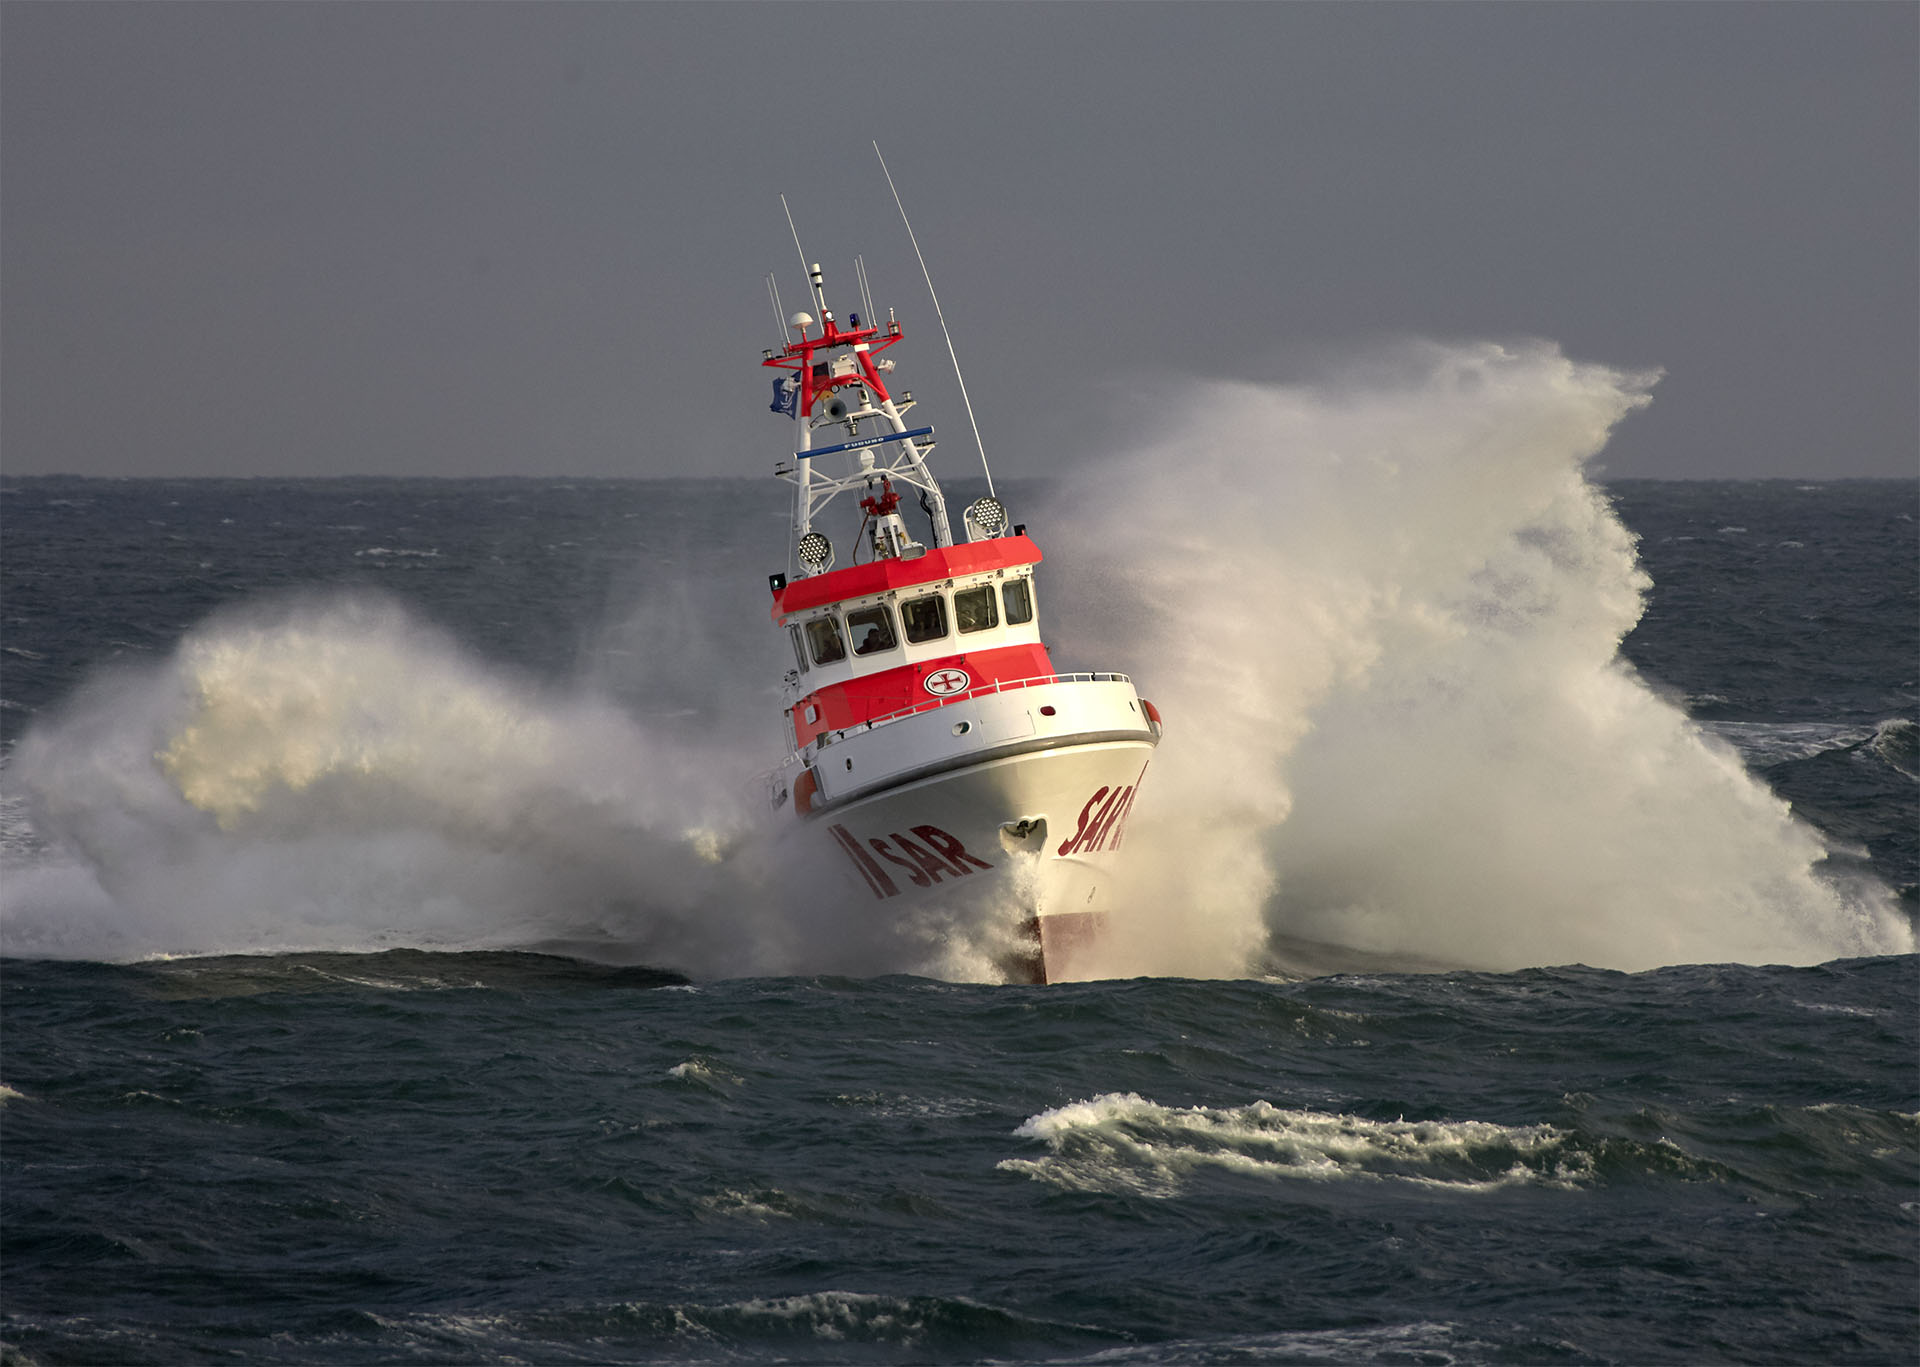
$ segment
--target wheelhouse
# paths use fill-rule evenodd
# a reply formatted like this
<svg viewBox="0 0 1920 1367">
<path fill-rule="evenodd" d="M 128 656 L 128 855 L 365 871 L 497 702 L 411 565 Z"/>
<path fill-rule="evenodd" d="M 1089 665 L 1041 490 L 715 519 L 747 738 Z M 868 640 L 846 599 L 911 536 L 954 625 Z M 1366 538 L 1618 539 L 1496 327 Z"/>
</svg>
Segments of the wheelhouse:
<svg viewBox="0 0 1920 1367">
<path fill-rule="evenodd" d="M 1034 574 L 1041 553 L 1021 530 L 1007 537 L 926 551 L 913 559 L 882 560 L 788 583 L 775 575 L 773 618 L 786 630 L 794 661 L 786 679 L 794 745 L 802 749 L 824 732 L 870 721 L 910 708 L 959 699 L 977 690 L 1051 677 L 1053 667 L 1041 637 Z"/>
<path fill-rule="evenodd" d="M 851 677 L 956 653 L 1040 641 L 1032 573 L 1024 570 L 907 588 L 812 609 L 787 621 L 797 672 L 804 677 L 817 669 Z"/>
</svg>

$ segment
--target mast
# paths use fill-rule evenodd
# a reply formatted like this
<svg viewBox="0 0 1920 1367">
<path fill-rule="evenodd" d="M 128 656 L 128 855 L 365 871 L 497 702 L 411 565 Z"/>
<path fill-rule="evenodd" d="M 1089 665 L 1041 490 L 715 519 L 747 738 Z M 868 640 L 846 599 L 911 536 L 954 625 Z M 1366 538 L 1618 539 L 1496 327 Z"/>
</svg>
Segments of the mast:
<svg viewBox="0 0 1920 1367">
<path fill-rule="evenodd" d="M 827 303 L 821 265 L 807 266 L 809 290 L 820 317 L 800 311 L 787 320 L 789 335 L 779 351 L 765 350 L 762 365 L 788 372 L 776 385 L 774 411 L 791 413 L 798 427 L 791 463 L 776 465 L 775 475 L 795 485 L 792 528 L 797 565 L 790 567 L 801 577 L 824 572 L 834 563 L 831 542 L 813 528 L 817 514 L 840 493 L 864 491 L 862 503 L 875 527 L 874 554 L 909 557 L 925 551 L 905 531 L 892 485 L 896 481 L 920 491 L 936 548 L 954 545 L 943 494 L 926 461 L 934 445 L 932 427 L 908 429 L 904 414 L 914 405 L 910 390 L 895 398 L 882 377 L 894 369 L 891 359 L 879 355 L 904 335 L 891 313 L 884 326 L 852 313 L 842 328 Z M 815 469 L 816 459 L 842 455 L 845 474 L 831 475 Z M 845 440 L 818 444 L 815 433 L 836 426 L 844 428 Z"/>
</svg>

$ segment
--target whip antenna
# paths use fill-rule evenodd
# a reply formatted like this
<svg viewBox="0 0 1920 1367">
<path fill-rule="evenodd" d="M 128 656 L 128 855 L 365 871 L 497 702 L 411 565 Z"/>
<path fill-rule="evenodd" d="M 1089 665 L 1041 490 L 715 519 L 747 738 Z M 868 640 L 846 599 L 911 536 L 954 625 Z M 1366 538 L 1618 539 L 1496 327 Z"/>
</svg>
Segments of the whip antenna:
<svg viewBox="0 0 1920 1367">
<path fill-rule="evenodd" d="M 780 198 L 800 260 L 803 275 L 809 274 L 809 268 L 804 251 L 801 246 L 790 208 L 784 194 L 780 194 Z M 783 338 L 785 335 L 785 327 L 783 319 Z"/>
<path fill-rule="evenodd" d="M 776 335 L 784 346 L 789 329 L 786 322 L 786 316 L 783 312 L 774 275 L 770 273 L 766 278 L 771 303 L 775 313 L 776 325 Z"/>
<path fill-rule="evenodd" d="M 886 166 L 876 140 L 873 145 L 891 192 L 902 217 L 921 268 L 953 363 L 963 402 L 973 433 L 987 482 L 989 495 L 994 493 L 992 479 L 979 429 L 967 393 L 950 333 L 948 329 L 927 267 L 903 205 Z"/>
<path fill-rule="evenodd" d="M 862 256 L 856 255 L 854 262 L 866 317 L 871 321 L 876 315 L 867 274 Z"/>
</svg>

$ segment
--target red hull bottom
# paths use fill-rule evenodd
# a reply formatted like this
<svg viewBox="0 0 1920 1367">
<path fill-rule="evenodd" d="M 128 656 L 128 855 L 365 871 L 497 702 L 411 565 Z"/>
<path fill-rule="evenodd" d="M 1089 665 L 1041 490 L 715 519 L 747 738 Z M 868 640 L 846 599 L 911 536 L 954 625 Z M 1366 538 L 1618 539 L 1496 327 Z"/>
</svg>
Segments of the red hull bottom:
<svg viewBox="0 0 1920 1367">
<path fill-rule="evenodd" d="M 1023 945 L 1021 951 L 1003 961 L 1002 968 L 1009 983 L 1036 985 L 1075 980 L 1089 976 L 1107 928 L 1104 912 L 1058 912 L 1044 917 L 1032 916 L 1022 928 Z"/>
</svg>

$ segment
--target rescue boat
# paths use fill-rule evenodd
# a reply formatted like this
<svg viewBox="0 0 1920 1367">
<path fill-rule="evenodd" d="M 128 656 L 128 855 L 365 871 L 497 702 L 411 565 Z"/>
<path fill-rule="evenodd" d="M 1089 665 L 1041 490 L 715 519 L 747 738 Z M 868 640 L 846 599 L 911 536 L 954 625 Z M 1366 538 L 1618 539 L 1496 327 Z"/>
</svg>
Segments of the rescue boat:
<svg viewBox="0 0 1920 1367">
<path fill-rule="evenodd" d="M 1042 983 L 1093 975 L 1118 879 L 1116 865 L 1132 809 L 1162 731 L 1158 713 L 1123 672 L 1058 672 L 1042 639 L 1038 545 L 992 492 L 965 507 L 957 540 L 941 488 L 929 466 L 935 429 L 907 425 L 913 394 L 892 388 L 893 358 L 884 356 L 904 335 L 893 315 L 876 323 L 863 269 L 858 272 L 866 314 L 849 312 L 844 327 L 827 306 L 821 267 L 808 270 L 813 312 L 792 313 L 780 346 L 763 352 L 763 366 L 775 369 L 773 410 L 793 419 L 795 436 L 774 469 L 793 489 L 788 568 L 770 576 L 773 624 L 788 636 L 794 662 L 783 683 L 788 757 L 769 777 L 770 802 L 796 820 L 844 874 L 847 896 L 871 901 L 880 916 L 932 901 L 1013 930 L 1000 966 L 1009 980 Z M 827 531 L 829 510 L 850 530 L 845 560 Z M 779 322 L 778 289 L 768 280 Z"/>
</svg>

